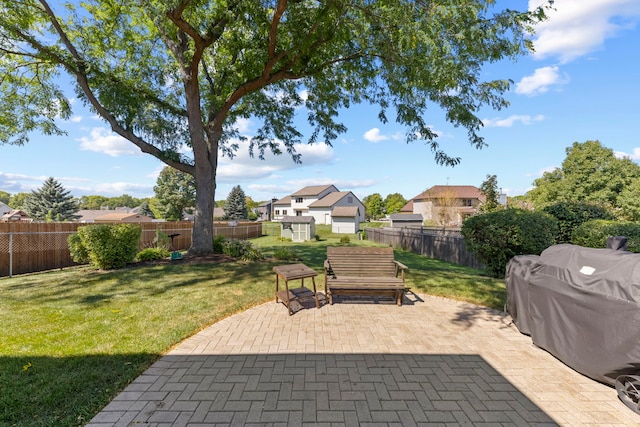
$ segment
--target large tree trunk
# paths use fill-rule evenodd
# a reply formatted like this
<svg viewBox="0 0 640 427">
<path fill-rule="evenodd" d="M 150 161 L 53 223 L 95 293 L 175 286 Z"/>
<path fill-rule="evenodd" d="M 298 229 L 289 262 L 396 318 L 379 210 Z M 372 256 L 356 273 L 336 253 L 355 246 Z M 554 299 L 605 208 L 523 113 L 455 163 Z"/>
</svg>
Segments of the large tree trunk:
<svg viewBox="0 0 640 427">
<path fill-rule="evenodd" d="M 216 171 L 218 167 L 218 149 L 210 149 L 203 135 L 202 140 L 197 141 L 193 141 L 193 151 L 195 162 L 196 197 L 195 216 L 193 226 L 191 233 L 191 246 L 189 249 L 189 255 L 201 255 L 213 253 L 213 209 L 215 205 L 214 199 L 216 190 Z M 212 147 L 218 147 L 217 142 Z"/>
</svg>

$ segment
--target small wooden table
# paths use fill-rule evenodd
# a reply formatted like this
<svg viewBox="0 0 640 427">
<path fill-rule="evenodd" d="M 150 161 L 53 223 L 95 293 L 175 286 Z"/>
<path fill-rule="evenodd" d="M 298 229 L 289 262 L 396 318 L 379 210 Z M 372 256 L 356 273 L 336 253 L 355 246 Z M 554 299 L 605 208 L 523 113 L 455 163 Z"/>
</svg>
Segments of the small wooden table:
<svg viewBox="0 0 640 427">
<path fill-rule="evenodd" d="M 319 308 L 318 296 L 316 290 L 315 277 L 319 273 L 303 264 L 290 264 L 273 267 L 273 270 L 276 274 L 276 293 L 275 298 L 276 304 L 280 300 L 288 307 L 289 315 L 293 314 L 291 302 L 314 296 L 316 308 Z M 301 280 L 301 286 L 297 288 L 289 289 L 288 282 L 292 280 L 297 280 Z M 313 285 L 313 292 L 304 286 L 304 278 L 311 278 Z M 285 286 L 285 290 L 279 290 L 279 280 L 284 279 Z"/>
</svg>

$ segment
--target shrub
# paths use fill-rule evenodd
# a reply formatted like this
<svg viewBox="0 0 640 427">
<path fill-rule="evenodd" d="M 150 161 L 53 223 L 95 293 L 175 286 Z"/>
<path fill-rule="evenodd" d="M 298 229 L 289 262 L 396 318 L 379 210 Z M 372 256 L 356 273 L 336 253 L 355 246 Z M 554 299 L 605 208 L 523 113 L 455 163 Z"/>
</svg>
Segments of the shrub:
<svg viewBox="0 0 640 427">
<path fill-rule="evenodd" d="M 124 267 L 128 263 L 133 261 L 138 251 L 141 230 L 140 226 L 129 224 L 119 224 L 113 225 L 102 224 L 98 225 L 85 226 L 78 228 L 78 234 L 88 254 L 88 258 L 93 265 L 101 269 L 112 269 Z"/>
<path fill-rule="evenodd" d="M 282 247 L 278 248 L 274 251 L 274 258 L 278 259 L 279 260 L 293 260 L 298 259 L 297 255 L 291 250 L 289 248 Z"/>
<path fill-rule="evenodd" d="M 572 241 L 572 235 L 574 230 L 582 224 L 588 221 L 596 219 L 604 219 L 609 220 L 613 219 L 612 215 L 603 207 L 588 203 L 574 202 L 559 202 L 541 209 L 542 211 L 554 217 L 558 223 L 558 235 L 555 243 L 568 243 Z"/>
<path fill-rule="evenodd" d="M 223 244 L 223 254 L 246 261 L 252 261 L 259 260 L 263 258 L 263 254 L 261 253 L 260 249 L 253 246 L 252 243 L 246 240 L 226 240 Z"/>
<path fill-rule="evenodd" d="M 607 237 L 622 236 L 627 237 L 627 250 L 633 252 L 640 253 L 640 225 L 636 222 L 615 221 L 601 220 L 592 220 L 584 223 L 575 229 L 572 236 L 571 243 L 582 246 L 594 248 L 606 248 Z"/>
<path fill-rule="evenodd" d="M 346 244 L 350 243 L 350 239 L 349 236 L 342 236 L 340 239 L 340 243 L 342 244 Z"/>
<path fill-rule="evenodd" d="M 136 254 L 135 261 L 147 261 L 158 260 L 172 256 L 168 249 L 160 247 L 154 248 L 146 248 Z"/>
<path fill-rule="evenodd" d="M 223 235 L 219 235 L 213 238 L 213 252 L 217 254 L 221 254 L 223 253 L 225 238 Z"/>
<path fill-rule="evenodd" d="M 533 212 L 517 209 L 507 209 L 468 218 L 463 224 L 462 231 L 467 248 L 485 265 L 488 274 L 495 277 L 503 277 L 507 263 L 513 256 L 525 254 L 533 254 L 538 255 L 545 249 L 553 244 L 557 235 L 557 221 L 549 215 L 541 212 Z"/>
<path fill-rule="evenodd" d="M 80 236 L 76 233 L 68 236 L 67 241 L 71 256 L 74 262 L 82 264 L 86 264 L 90 262 L 89 254 L 86 247 L 84 245 Z"/>
</svg>

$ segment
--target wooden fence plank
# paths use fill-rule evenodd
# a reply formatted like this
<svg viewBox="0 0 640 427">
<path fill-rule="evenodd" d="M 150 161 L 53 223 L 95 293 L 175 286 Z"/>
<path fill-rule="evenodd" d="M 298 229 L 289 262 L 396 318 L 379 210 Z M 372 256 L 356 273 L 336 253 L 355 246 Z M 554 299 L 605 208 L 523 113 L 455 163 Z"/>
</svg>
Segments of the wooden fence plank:
<svg viewBox="0 0 640 427">
<path fill-rule="evenodd" d="M 484 265 L 477 260 L 473 254 L 467 250 L 464 239 L 461 235 L 449 234 L 445 234 L 413 228 L 394 229 L 388 228 L 366 228 L 367 238 L 378 243 L 388 245 L 435 259 L 446 261 L 473 268 L 480 269 L 485 269 Z"/>
<path fill-rule="evenodd" d="M 0 277 L 67 267 L 74 264 L 69 252 L 67 241 L 68 236 L 77 232 L 78 227 L 93 225 L 89 223 L 8 223 L 0 222 Z M 173 250 L 187 250 L 190 246 L 193 223 L 185 220 L 180 222 L 165 222 L 139 223 L 142 230 L 140 242 L 140 248 L 151 247 L 158 231 L 166 235 L 173 234 L 179 234 L 173 238 Z M 227 238 L 246 239 L 262 236 L 262 224 L 254 222 L 242 222 L 233 227 L 224 222 L 216 222 L 214 226 L 214 236 L 222 235 Z"/>
</svg>

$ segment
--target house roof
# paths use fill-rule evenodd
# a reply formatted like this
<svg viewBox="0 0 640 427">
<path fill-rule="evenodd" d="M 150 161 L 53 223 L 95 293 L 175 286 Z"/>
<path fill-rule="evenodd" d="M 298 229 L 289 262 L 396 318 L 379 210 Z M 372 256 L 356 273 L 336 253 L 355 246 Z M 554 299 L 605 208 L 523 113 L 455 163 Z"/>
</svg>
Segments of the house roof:
<svg viewBox="0 0 640 427">
<path fill-rule="evenodd" d="M 312 216 L 284 216 L 281 221 L 283 223 L 310 223 L 315 222 L 315 218 Z"/>
<path fill-rule="evenodd" d="M 405 212 L 409 213 L 413 213 L 413 207 L 414 203 L 413 200 L 414 199 L 410 200 L 401 208 L 400 213 L 404 213 Z"/>
<path fill-rule="evenodd" d="M 6 204 L 2 202 L 0 202 L 0 215 L 5 214 L 3 213 L 9 212 L 13 209 Z"/>
<path fill-rule="evenodd" d="M 398 214 L 391 214 L 390 217 L 391 221 L 396 222 L 422 222 L 424 217 L 420 214 L 404 214 L 400 213 Z"/>
<path fill-rule="evenodd" d="M 292 196 L 287 196 L 283 198 L 274 202 L 274 206 L 285 205 L 290 206 L 291 204 Z"/>
<path fill-rule="evenodd" d="M 134 213 L 124 212 L 110 212 L 102 215 L 103 216 L 98 216 L 93 219 L 96 221 L 121 221 L 126 219 L 135 218 L 139 218 L 145 220 L 147 219 L 152 220 L 147 216 Z"/>
<path fill-rule="evenodd" d="M 355 196 L 352 192 L 348 191 L 340 192 L 333 192 L 328 194 L 322 198 L 310 204 L 308 208 L 316 208 L 331 207 L 348 195 L 352 195 L 355 199 Z"/>
<path fill-rule="evenodd" d="M 26 219 L 24 218 L 30 219 L 30 216 L 25 212 L 21 210 L 9 210 L 11 211 L 5 213 L 0 217 L 4 220 L 9 220 L 15 218 L 16 216 L 22 219 Z"/>
<path fill-rule="evenodd" d="M 332 209 L 331 216 L 334 217 L 342 217 L 353 218 L 358 216 L 359 210 L 358 206 L 337 206 Z"/>
<path fill-rule="evenodd" d="M 484 202 L 486 199 L 485 195 L 475 186 L 467 186 L 463 185 L 459 186 L 453 185 L 437 185 L 430 188 L 412 199 L 414 201 L 419 200 L 440 198 L 443 197 L 451 197 L 461 199 L 477 199 Z"/>
<path fill-rule="evenodd" d="M 316 186 L 308 186 L 301 189 L 291 195 L 291 197 L 316 196 L 320 195 L 319 194 L 332 187 L 338 190 L 334 185 L 318 185 Z"/>
</svg>

